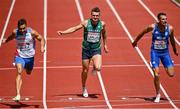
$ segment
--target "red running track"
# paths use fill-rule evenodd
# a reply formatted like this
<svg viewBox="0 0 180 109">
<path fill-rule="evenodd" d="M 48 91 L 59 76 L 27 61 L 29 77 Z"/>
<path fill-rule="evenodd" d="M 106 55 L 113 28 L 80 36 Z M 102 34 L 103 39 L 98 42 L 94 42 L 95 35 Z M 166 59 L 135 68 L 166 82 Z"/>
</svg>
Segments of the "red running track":
<svg viewBox="0 0 180 109">
<path fill-rule="evenodd" d="M 4 101 L 0 101 L 0 108 L 43 108 L 47 106 L 49 108 L 108 108 L 103 95 L 102 89 L 97 76 L 92 76 L 90 72 L 87 83 L 88 89 L 90 96 L 89 98 L 83 98 L 81 95 L 81 52 L 82 30 L 64 37 L 58 37 L 56 31 L 66 29 L 71 26 L 79 24 L 81 20 L 79 14 L 75 1 L 69 0 L 65 0 L 61 1 L 57 0 L 49 0 L 47 3 L 48 8 L 47 13 L 47 59 L 46 94 L 46 98 L 43 105 L 43 57 L 40 51 L 38 43 L 35 61 L 35 68 L 32 75 L 28 76 L 24 73 L 23 78 L 23 82 L 22 96 L 31 98 L 29 101 L 23 101 L 19 104 L 12 101 L 11 99 L 15 94 L 15 70 L 12 65 L 13 56 L 15 48 L 14 46 L 15 42 L 13 41 L 8 44 L 1 47 L 0 54 L 0 89 L 0 97 L 4 99 Z M 86 20 L 90 15 L 90 9 L 95 6 L 99 6 L 102 12 L 101 17 L 107 24 L 108 44 L 110 51 L 107 55 L 103 51 L 103 66 L 101 74 L 107 94 L 110 105 L 113 108 L 173 108 L 173 107 L 162 93 L 162 99 L 160 103 L 153 103 L 152 100 L 155 94 L 153 83 L 153 78 L 137 52 L 131 45 L 130 39 L 116 18 L 114 14 L 105 0 L 79 0 L 84 17 Z M 133 38 L 145 27 L 149 24 L 155 21 L 153 18 L 137 1 L 127 0 L 120 1 L 116 0 L 112 0 L 111 2 Z M 43 35 L 43 0 L 35 1 L 28 1 L 18 0 L 15 4 L 6 32 L 6 37 L 16 26 L 17 20 L 22 17 L 24 17 L 28 20 L 28 24 L 38 31 Z M 180 108 L 180 86 L 177 84 L 180 80 L 180 75 L 177 73 L 180 71 L 179 64 L 180 62 L 177 56 L 176 58 L 171 51 L 172 56 L 175 61 L 176 76 L 173 78 L 169 78 L 165 73 L 163 68 L 161 66 L 161 83 L 164 88 L 176 107 Z M 152 11 L 156 15 L 159 11 L 164 10 L 168 13 L 168 21 L 175 27 L 175 34 L 179 41 L 179 32 L 176 30 L 180 29 L 175 19 L 179 19 L 178 12 L 179 14 L 178 8 L 172 3 L 167 0 L 156 1 L 156 0 L 149 1 L 145 0 L 144 2 Z M 151 39 L 151 34 L 147 34 L 139 43 L 139 47 L 148 63 L 149 61 L 149 54 Z M 3 29 L 11 1 L 0 0 L 0 10 L 1 14 L 0 21 L 2 25 L 0 25 L 0 32 Z M 161 3 L 165 4 L 167 8 L 162 7 Z M 11 51 L 7 49 L 12 48 Z M 179 45 L 178 47 L 177 46 L 179 52 Z"/>
</svg>

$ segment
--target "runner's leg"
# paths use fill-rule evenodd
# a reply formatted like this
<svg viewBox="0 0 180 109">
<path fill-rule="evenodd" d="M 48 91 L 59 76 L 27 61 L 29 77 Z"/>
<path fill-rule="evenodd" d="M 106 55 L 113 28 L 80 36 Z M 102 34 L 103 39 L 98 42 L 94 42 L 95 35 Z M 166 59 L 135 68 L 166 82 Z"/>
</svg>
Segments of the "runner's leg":
<svg viewBox="0 0 180 109">
<path fill-rule="evenodd" d="M 99 54 L 97 54 L 92 57 L 93 65 L 93 73 L 95 70 L 95 74 L 98 70 L 100 72 L 101 71 L 102 61 L 102 56 Z"/>
<path fill-rule="evenodd" d="M 16 97 L 12 98 L 14 99 L 12 100 L 19 101 L 21 97 L 20 92 L 22 84 L 22 76 L 23 68 L 22 64 L 18 63 L 16 66 L 17 71 L 16 82 Z"/>
<path fill-rule="evenodd" d="M 83 68 L 81 76 L 82 82 L 83 95 L 84 97 L 88 97 L 88 93 L 86 88 L 86 84 L 88 73 L 90 61 L 90 59 L 83 59 L 82 62 L 82 66 Z"/>
<path fill-rule="evenodd" d="M 155 68 L 153 69 L 154 73 L 154 84 L 156 91 L 156 97 L 154 101 L 155 102 L 157 102 L 157 104 L 160 100 L 160 85 L 159 76 L 160 78 L 159 73 L 159 68 Z"/>
</svg>

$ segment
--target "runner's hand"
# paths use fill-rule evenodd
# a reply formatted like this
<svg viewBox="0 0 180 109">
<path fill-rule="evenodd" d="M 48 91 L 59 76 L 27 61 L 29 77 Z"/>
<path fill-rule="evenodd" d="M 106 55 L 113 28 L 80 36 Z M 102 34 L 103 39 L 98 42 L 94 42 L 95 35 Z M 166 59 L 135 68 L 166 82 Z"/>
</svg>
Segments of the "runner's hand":
<svg viewBox="0 0 180 109">
<path fill-rule="evenodd" d="M 42 48 L 41 46 L 41 52 L 44 53 L 45 51 L 44 45 Z"/>
<path fill-rule="evenodd" d="M 4 42 L 5 44 L 7 39 L 5 38 L 4 38 L 1 40 L 0 47 L 1 47 Z"/>
<path fill-rule="evenodd" d="M 105 45 L 104 48 L 105 53 L 108 53 L 109 51 L 107 45 Z"/>
<path fill-rule="evenodd" d="M 59 36 L 63 35 L 63 31 L 57 31 L 57 32 Z"/>
<path fill-rule="evenodd" d="M 134 47 L 137 46 L 137 42 L 133 41 L 135 42 L 132 42 L 132 46 Z"/>
<path fill-rule="evenodd" d="M 177 56 L 178 56 L 178 54 L 177 50 L 173 52 L 175 53 L 174 54 Z"/>
<path fill-rule="evenodd" d="M 2 39 L 2 43 L 6 43 L 6 40 L 8 39 L 4 38 Z"/>
</svg>

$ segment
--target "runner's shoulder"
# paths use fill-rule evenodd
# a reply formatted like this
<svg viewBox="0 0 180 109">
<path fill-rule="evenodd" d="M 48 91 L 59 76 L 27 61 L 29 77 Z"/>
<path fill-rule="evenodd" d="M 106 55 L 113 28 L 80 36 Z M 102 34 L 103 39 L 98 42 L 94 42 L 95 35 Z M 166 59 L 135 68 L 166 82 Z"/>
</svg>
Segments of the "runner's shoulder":
<svg viewBox="0 0 180 109">
<path fill-rule="evenodd" d="M 102 21 L 101 19 L 102 26 L 105 26 L 106 25 L 105 21 Z"/>
<path fill-rule="evenodd" d="M 89 20 L 85 20 L 81 22 L 81 25 L 83 25 L 83 27 L 87 27 L 88 21 Z"/>
<path fill-rule="evenodd" d="M 154 29 L 156 24 L 157 23 L 152 23 L 154 24 L 150 24 L 149 27 L 150 28 Z"/>
<path fill-rule="evenodd" d="M 172 30 L 174 29 L 172 25 L 168 24 L 171 31 Z"/>
</svg>

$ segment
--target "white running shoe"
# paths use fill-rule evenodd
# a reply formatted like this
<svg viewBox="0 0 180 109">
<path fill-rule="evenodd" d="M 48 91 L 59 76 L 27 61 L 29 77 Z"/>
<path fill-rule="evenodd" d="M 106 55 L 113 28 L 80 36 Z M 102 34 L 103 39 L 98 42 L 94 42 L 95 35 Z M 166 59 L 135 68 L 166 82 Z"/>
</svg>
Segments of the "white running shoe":
<svg viewBox="0 0 180 109">
<path fill-rule="evenodd" d="M 84 86 L 83 91 L 83 95 L 82 93 L 83 97 L 87 98 L 88 96 L 88 92 L 86 88 Z"/>
<path fill-rule="evenodd" d="M 159 103 L 160 101 L 161 95 L 159 94 L 158 93 L 154 101 L 155 103 Z"/>
<path fill-rule="evenodd" d="M 22 96 L 18 95 L 16 96 L 11 100 L 16 101 L 18 101 L 16 102 L 20 101 L 21 97 Z"/>
</svg>

